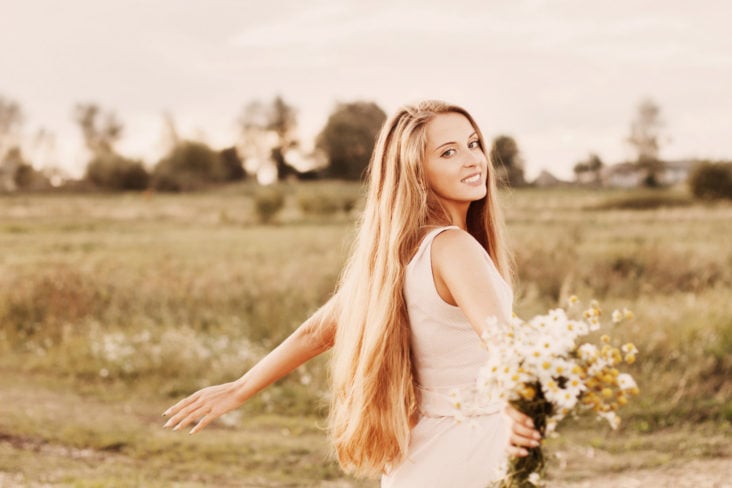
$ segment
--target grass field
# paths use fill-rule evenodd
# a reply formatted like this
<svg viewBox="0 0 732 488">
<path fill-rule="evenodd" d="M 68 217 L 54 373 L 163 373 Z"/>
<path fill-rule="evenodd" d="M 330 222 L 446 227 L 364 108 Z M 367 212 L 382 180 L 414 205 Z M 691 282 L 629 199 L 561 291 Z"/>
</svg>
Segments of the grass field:
<svg viewBox="0 0 732 488">
<path fill-rule="evenodd" d="M 188 195 L 13 195 L 0 198 L 0 486 L 375 486 L 346 477 L 330 459 L 323 427 L 327 392 L 326 357 L 312 361 L 200 435 L 191 437 L 161 430 L 160 412 L 175 400 L 204 385 L 236 378 L 306 318 L 332 291 L 352 237 L 356 211 L 339 210 L 340 205 L 310 205 L 305 213 L 302 200 L 358 198 L 358 187 L 319 183 L 280 188 L 287 204 L 268 226 L 258 223 L 255 188 L 237 185 L 220 191 Z M 556 306 L 573 292 L 585 300 L 597 297 L 607 310 L 624 305 L 635 311 L 636 320 L 620 325 L 611 335 L 623 341 L 632 340 L 642 352 L 632 369 L 642 393 L 626 410 L 622 429 L 616 431 L 582 420 L 567 426 L 559 439 L 549 441 L 549 450 L 558 455 L 549 474 L 556 486 L 601 486 L 600 480 L 620 482 L 626 477 L 693 481 L 692 472 L 707 474 L 713 484 L 732 468 L 729 442 L 732 413 L 732 256 L 732 204 L 696 204 L 680 191 L 638 192 L 567 189 L 559 190 L 518 190 L 503 195 L 517 266 L 515 311 L 527 317 Z"/>
</svg>

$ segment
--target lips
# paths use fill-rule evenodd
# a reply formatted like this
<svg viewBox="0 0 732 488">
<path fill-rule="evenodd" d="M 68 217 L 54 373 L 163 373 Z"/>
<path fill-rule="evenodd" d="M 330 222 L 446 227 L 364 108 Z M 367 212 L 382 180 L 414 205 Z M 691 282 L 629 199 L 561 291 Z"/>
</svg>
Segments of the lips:
<svg viewBox="0 0 732 488">
<path fill-rule="evenodd" d="M 469 184 L 475 184 L 480 182 L 481 177 L 481 173 L 479 172 L 466 177 L 461 180 L 461 182 Z"/>
</svg>

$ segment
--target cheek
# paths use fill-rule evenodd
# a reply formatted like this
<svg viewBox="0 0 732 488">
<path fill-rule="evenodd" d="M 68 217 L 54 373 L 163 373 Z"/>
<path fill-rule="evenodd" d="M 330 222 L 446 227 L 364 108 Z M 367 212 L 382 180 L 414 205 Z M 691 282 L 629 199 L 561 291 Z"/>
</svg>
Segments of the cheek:
<svg viewBox="0 0 732 488">
<path fill-rule="evenodd" d="M 427 164 L 425 168 L 425 177 L 430 188 L 440 193 L 440 189 L 446 185 L 446 181 L 449 181 L 450 177 L 450 173 L 447 167 L 436 165 L 431 165 Z"/>
</svg>

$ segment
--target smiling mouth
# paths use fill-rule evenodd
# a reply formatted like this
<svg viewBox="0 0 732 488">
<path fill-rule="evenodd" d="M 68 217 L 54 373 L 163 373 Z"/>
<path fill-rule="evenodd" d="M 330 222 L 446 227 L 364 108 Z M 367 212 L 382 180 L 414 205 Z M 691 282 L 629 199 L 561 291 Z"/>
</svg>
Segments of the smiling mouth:
<svg viewBox="0 0 732 488">
<path fill-rule="evenodd" d="M 479 182 L 481 177 L 481 173 L 476 173 L 461 180 L 461 182 L 471 184 Z"/>
</svg>

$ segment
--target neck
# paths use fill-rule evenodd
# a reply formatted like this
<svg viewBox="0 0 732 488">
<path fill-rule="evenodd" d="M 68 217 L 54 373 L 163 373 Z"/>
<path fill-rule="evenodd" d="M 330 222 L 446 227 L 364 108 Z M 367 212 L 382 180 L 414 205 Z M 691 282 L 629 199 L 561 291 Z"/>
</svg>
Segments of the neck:
<svg viewBox="0 0 732 488">
<path fill-rule="evenodd" d="M 467 231 L 467 214 L 470 203 L 443 202 L 443 207 L 451 224 L 460 228 L 465 231 Z"/>
</svg>

